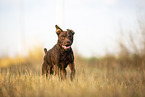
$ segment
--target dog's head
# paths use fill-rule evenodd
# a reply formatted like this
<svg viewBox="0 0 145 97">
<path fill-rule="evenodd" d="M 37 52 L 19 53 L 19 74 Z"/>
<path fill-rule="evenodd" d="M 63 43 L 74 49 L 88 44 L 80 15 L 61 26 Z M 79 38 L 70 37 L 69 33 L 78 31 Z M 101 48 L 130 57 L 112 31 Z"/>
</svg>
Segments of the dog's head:
<svg viewBox="0 0 145 97">
<path fill-rule="evenodd" d="M 67 31 L 63 31 L 60 27 L 56 25 L 55 28 L 56 26 L 56 32 L 58 36 L 58 42 L 61 47 L 65 50 L 69 50 L 73 42 L 73 38 L 74 32 L 75 31 L 67 29 Z"/>
</svg>

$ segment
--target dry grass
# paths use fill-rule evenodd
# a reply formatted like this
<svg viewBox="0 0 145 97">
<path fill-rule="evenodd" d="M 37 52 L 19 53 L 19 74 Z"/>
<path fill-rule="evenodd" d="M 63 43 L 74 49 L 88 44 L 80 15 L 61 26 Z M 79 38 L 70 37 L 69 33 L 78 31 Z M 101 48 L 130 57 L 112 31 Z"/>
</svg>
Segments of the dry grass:
<svg viewBox="0 0 145 97">
<path fill-rule="evenodd" d="M 79 57 L 76 57 L 76 76 L 74 81 L 70 81 L 69 76 L 69 68 L 67 68 L 68 70 L 67 80 L 60 81 L 57 76 L 53 76 L 49 79 L 46 79 L 41 76 L 41 63 L 36 63 L 38 64 L 32 63 L 30 64 L 28 63 L 24 65 L 15 65 L 8 68 L 1 68 L 0 79 L 0 97 L 145 97 L 145 69 L 141 68 L 129 68 L 131 67 L 120 68 L 120 66 L 116 66 L 117 62 L 113 59 L 108 59 L 112 62 L 108 64 L 112 67 L 110 68 L 103 64 L 107 64 L 109 63 L 104 59 L 96 61 L 98 59 L 83 59 Z M 102 67 L 99 65 L 103 65 Z"/>
<path fill-rule="evenodd" d="M 46 79 L 42 77 L 41 72 L 41 67 L 43 56 L 43 49 L 38 47 L 37 47 L 33 50 L 29 51 L 29 55 L 25 57 L 19 57 L 11 58 L 7 57 L 3 58 L 0 59 L 0 97 L 145 97 L 145 91 L 144 93 L 145 87 L 145 54 L 139 55 L 135 54 L 125 53 L 125 55 L 121 55 L 117 57 L 115 57 L 111 55 L 106 55 L 105 57 L 101 58 L 95 58 L 95 57 L 87 59 L 88 58 L 83 58 L 76 54 L 75 56 L 76 72 L 76 76 L 75 78 L 72 82 L 69 77 L 69 72 L 70 74 L 69 68 L 67 68 L 68 73 L 67 78 L 66 80 L 59 80 L 57 76 L 51 76 L 51 78 L 50 79 Z M 124 50 L 121 52 L 125 52 Z"/>
</svg>

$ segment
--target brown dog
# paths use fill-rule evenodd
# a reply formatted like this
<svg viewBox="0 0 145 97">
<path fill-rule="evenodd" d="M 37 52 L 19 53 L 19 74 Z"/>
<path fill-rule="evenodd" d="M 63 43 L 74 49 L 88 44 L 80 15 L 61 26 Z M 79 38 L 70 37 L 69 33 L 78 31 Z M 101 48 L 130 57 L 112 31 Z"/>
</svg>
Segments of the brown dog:
<svg viewBox="0 0 145 97">
<path fill-rule="evenodd" d="M 46 50 L 48 49 L 44 49 L 45 53 L 46 53 L 44 57 L 44 62 L 42 68 L 42 74 L 47 76 L 49 77 L 50 74 L 58 74 L 59 77 L 61 77 L 61 79 L 65 79 L 66 77 L 66 67 L 69 65 L 71 72 L 70 76 L 71 80 L 73 80 L 75 73 L 74 57 L 73 52 L 71 46 L 73 42 L 73 38 L 74 32 L 71 30 L 67 29 L 67 31 L 63 31 L 61 28 L 56 25 L 55 28 L 56 26 L 56 32 L 58 36 L 58 39 L 57 43 L 53 48 L 48 51 Z"/>
</svg>

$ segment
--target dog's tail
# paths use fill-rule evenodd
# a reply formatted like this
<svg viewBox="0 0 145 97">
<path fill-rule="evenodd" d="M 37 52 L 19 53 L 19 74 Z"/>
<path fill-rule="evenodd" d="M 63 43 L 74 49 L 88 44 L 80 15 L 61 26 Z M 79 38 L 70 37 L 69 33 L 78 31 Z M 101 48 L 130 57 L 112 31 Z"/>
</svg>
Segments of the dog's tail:
<svg viewBox="0 0 145 97">
<path fill-rule="evenodd" d="M 47 49 L 45 47 L 44 49 L 45 55 L 47 53 Z"/>
</svg>

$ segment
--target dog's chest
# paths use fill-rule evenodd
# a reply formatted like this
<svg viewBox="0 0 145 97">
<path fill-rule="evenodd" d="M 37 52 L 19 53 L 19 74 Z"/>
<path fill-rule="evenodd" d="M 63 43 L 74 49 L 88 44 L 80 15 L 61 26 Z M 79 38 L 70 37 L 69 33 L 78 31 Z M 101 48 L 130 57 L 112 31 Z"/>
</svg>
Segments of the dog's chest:
<svg viewBox="0 0 145 97">
<path fill-rule="evenodd" d="M 63 65 L 65 66 L 63 67 L 67 67 L 67 65 L 73 61 L 71 53 L 65 53 L 60 55 L 60 59 L 59 63 Z"/>
</svg>

